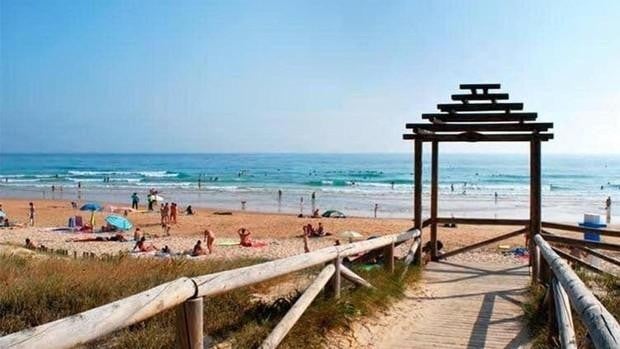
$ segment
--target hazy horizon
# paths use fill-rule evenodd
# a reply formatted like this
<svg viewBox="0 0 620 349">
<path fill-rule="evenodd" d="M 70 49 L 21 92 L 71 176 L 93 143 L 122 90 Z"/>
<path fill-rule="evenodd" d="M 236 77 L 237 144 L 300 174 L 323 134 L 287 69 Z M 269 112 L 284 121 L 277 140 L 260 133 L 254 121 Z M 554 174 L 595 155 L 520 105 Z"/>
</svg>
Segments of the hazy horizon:
<svg viewBox="0 0 620 349">
<path fill-rule="evenodd" d="M 525 111 L 538 112 L 539 121 L 554 122 L 555 139 L 543 145 L 543 153 L 616 154 L 620 148 L 616 111 L 620 109 L 620 96 L 617 85 L 620 78 L 619 1 L 604 1 L 591 4 L 576 2 L 454 2 L 450 1 L 377 3 L 352 1 L 334 2 L 298 1 L 237 2 L 167 1 L 75 1 L 31 2 L 0 0 L 0 153 L 408 153 L 413 145 L 401 139 L 407 122 L 421 122 L 420 114 L 436 111 L 436 104 L 449 102 L 461 83 L 498 82 L 513 102 L 524 102 Z M 441 153 L 528 153 L 528 144 L 456 144 L 441 144 Z"/>
</svg>

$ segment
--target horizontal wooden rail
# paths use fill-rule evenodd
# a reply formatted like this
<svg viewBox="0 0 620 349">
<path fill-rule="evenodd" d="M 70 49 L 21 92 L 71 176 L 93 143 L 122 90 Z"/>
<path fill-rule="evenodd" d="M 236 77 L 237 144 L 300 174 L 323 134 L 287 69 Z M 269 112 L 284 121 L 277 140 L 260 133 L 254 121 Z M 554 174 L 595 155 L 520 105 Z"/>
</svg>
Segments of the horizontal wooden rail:
<svg viewBox="0 0 620 349">
<path fill-rule="evenodd" d="M 489 239 L 467 246 L 450 251 L 438 256 L 439 259 L 443 259 L 474 249 L 479 248 L 486 245 L 497 242 L 526 233 L 528 230 L 528 228 L 524 228 L 522 229 L 508 233 Z"/>
<path fill-rule="evenodd" d="M 530 221 L 525 219 L 503 219 L 481 218 L 470 218 L 448 217 L 437 217 L 436 220 L 437 223 L 454 223 L 459 224 L 482 225 L 514 225 L 529 226 Z"/>
<path fill-rule="evenodd" d="M 535 121 L 537 118 L 537 113 L 531 112 L 520 112 L 516 113 L 512 113 L 508 114 L 504 113 L 471 113 L 454 115 L 456 114 L 436 113 L 426 113 L 422 114 L 422 119 L 427 119 L 433 122 L 439 121 L 444 122 L 514 122 Z"/>
<path fill-rule="evenodd" d="M 595 266 L 580 258 L 574 256 L 566 252 L 561 250 L 558 248 L 552 247 L 554 251 L 555 252 L 563 258 L 584 268 L 599 274 L 607 274 L 611 275 L 611 274 Z"/>
<path fill-rule="evenodd" d="M 416 237 L 420 234 L 418 230 L 411 230 L 397 235 L 390 235 L 345 245 L 329 247 L 312 252 L 293 256 L 260 264 L 193 278 L 198 286 L 198 296 L 210 296 L 220 294 L 238 288 L 254 284 L 328 262 L 340 257 L 341 258 L 376 249 L 392 244 L 408 240 Z"/>
<path fill-rule="evenodd" d="M 186 278 L 181 278 L 158 286 L 126 298 L 68 317 L 47 323 L 36 327 L 11 334 L 0 338 L 0 348 L 68 348 L 84 344 L 118 330 L 140 322 L 166 310 L 174 307 L 193 297 L 196 293 L 196 286 L 192 279 Z"/>
<path fill-rule="evenodd" d="M 609 243 L 578 239 L 563 237 L 555 235 L 548 235 L 544 235 L 546 241 L 553 242 L 562 243 L 567 245 L 579 247 L 588 247 L 606 250 L 620 251 L 620 245 L 618 244 Z"/>
<path fill-rule="evenodd" d="M 611 236 L 620 237 L 620 231 L 616 230 L 606 229 L 588 228 L 575 225 L 563 224 L 559 223 L 547 222 L 542 222 L 541 224 L 543 228 L 548 228 L 562 230 L 578 232 L 594 232 L 601 235 L 607 236 Z"/>
<path fill-rule="evenodd" d="M 541 255 L 545 260 L 559 283 L 566 292 L 569 298 L 571 303 L 587 328 L 591 338 L 596 348 L 616 348 L 620 347 L 620 325 L 616 319 L 605 308 L 580 279 L 565 261 L 555 252 L 542 235 L 538 234 L 534 236 L 534 242 L 538 247 Z"/>
<path fill-rule="evenodd" d="M 405 232 L 339 246 L 333 246 L 307 253 L 246 267 L 190 278 L 180 278 L 134 295 L 75 315 L 0 337 L 0 348 L 68 348 L 83 344 L 147 319 L 159 313 L 183 303 L 192 298 L 216 295 L 238 288 L 254 284 L 322 264 L 341 258 L 403 242 L 420 236 L 420 230 L 412 229 Z"/>
</svg>

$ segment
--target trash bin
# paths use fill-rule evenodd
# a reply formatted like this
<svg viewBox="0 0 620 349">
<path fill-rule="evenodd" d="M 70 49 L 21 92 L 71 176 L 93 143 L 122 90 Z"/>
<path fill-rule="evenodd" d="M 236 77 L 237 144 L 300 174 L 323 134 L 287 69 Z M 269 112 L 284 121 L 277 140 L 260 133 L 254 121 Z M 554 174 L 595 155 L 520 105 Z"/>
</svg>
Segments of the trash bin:
<svg viewBox="0 0 620 349">
<path fill-rule="evenodd" d="M 605 228 L 607 225 L 603 221 L 602 216 L 597 214 L 584 214 L 584 221 L 581 223 L 578 225 L 585 228 Z M 597 241 L 597 242 L 601 241 L 600 234 L 596 231 L 586 231 L 584 234 L 584 240 L 593 241 Z"/>
</svg>

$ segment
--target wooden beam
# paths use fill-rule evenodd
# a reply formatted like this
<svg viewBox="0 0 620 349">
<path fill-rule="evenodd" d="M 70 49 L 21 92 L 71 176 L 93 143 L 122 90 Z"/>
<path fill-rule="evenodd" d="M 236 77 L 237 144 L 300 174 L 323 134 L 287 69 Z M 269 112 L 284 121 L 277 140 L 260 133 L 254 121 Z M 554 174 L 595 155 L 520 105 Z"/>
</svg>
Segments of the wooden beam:
<svg viewBox="0 0 620 349">
<path fill-rule="evenodd" d="M 577 349 L 577 343 L 576 341 L 570 304 L 567 293 L 554 276 L 551 281 L 551 286 L 555 307 L 555 317 L 558 326 L 559 340 L 562 349 Z"/>
<path fill-rule="evenodd" d="M 576 264 L 584 268 L 599 274 L 614 275 L 593 265 L 582 259 L 576 257 L 558 248 L 552 247 L 553 251 L 563 258 Z"/>
<path fill-rule="evenodd" d="M 422 114 L 422 119 L 427 119 L 435 122 L 438 120 L 442 122 L 514 122 L 535 121 L 537 118 L 537 113 L 531 112 L 517 112 L 515 113 L 469 113 L 465 114 L 459 113 L 454 113 L 450 114 L 444 113 L 426 113 Z"/>
<path fill-rule="evenodd" d="M 430 225 L 431 223 L 432 225 L 432 220 L 433 219 L 429 218 L 425 220 L 424 220 L 422 224 L 422 228 L 424 228 Z"/>
<path fill-rule="evenodd" d="M 384 249 L 383 253 L 384 261 L 384 268 L 385 268 L 387 272 L 392 273 L 394 272 L 395 265 L 394 260 L 394 250 L 395 252 L 394 244 L 393 244 L 385 246 Z"/>
<path fill-rule="evenodd" d="M 439 259 L 444 259 L 455 255 L 461 253 L 469 251 L 473 249 L 479 248 L 486 245 L 497 242 L 516 236 L 526 233 L 528 229 L 524 228 L 519 230 L 504 234 L 497 237 L 486 240 L 467 246 L 451 251 L 450 251 L 438 256 Z"/>
<path fill-rule="evenodd" d="M 544 123 L 508 123 L 486 124 L 443 124 L 421 123 L 407 123 L 405 128 L 412 129 L 416 134 L 420 131 L 439 132 L 521 132 L 546 131 L 553 127 L 553 123 Z"/>
<path fill-rule="evenodd" d="M 620 231 L 618 230 L 605 229 L 589 228 L 581 227 L 581 226 L 565 224 L 549 222 L 542 222 L 542 227 L 547 228 L 562 230 L 578 232 L 594 232 L 601 235 L 606 236 L 611 236 L 620 237 Z"/>
<path fill-rule="evenodd" d="M 520 226 L 529 225 L 530 220 L 522 219 L 503 219 L 481 218 L 470 218 L 448 217 L 439 217 L 435 219 L 439 223 L 453 223 L 457 224 L 478 225 L 503 225 L 501 226 L 509 225 L 513 225 Z"/>
<path fill-rule="evenodd" d="M 422 225 L 422 188 L 423 150 L 422 141 L 416 140 L 414 144 L 414 223 L 414 227 L 421 231 Z M 422 259 L 421 250 L 418 250 L 418 262 L 422 264 Z"/>
<path fill-rule="evenodd" d="M 579 247 L 580 250 L 584 252 L 594 256 L 614 265 L 619 266 L 620 266 L 620 260 L 606 255 L 592 249 L 585 247 Z"/>
<path fill-rule="evenodd" d="M 185 349 L 203 349 L 203 340 L 204 336 L 203 331 L 203 300 L 202 296 L 197 298 L 193 298 L 186 301 L 177 307 L 176 316 L 176 332 L 178 348 Z"/>
<path fill-rule="evenodd" d="M 410 265 L 415 259 L 416 255 L 420 256 L 421 254 L 421 239 L 419 238 L 415 238 L 404 260 L 404 268 L 401 273 L 400 278 L 402 281 L 407 273 L 407 272 Z"/>
<path fill-rule="evenodd" d="M 555 276 L 560 284 L 566 292 L 571 302 L 587 329 L 596 348 L 616 348 L 620 347 L 620 325 L 613 315 L 609 313 L 596 297 L 592 293 L 569 266 L 551 247 L 539 233 L 534 238 L 535 243 L 540 249 L 542 257 L 546 259 Z"/>
<path fill-rule="evenodd" d="M 523 110 L 523 103 L 478 103 L 474 104 L 472 103 L 468 104 L 450 103 L 448 104 L 438 104 L 437 107 L 440 111 L 447 112 L 466 112 L 489 111 L 502 111 L 519 110 Z"/>
<path fill-rule="evenodd" d="M 500 89 L 501 85 L 498 83 L 483 83 L 479 84 L 460 84 L 460 89 Z"/>
<path fill-rule="evenodd" d="M 455 94 L 451 96 L 451 99 L 455 101 L 459 101 L 482 100 L 508 100 L 510 96 L 506 93 L 488 93 L 484 94 Z"/>
<path fill-rule="evenodd" d="M 434 141 L 436 142 L 432 142 L 432 150 L 431 173 L 431 221 L 432 219 L 430 236 L 431 240 L 431 259 L 436 262 L 437 258 L 437 220 L 436 220 L 438 212 L 438 142 Z"/>
<path fill-rule="evenodd" d="M 423 142 L 430 142 L 434 141 L 443 142 L 531 142 L 535 139 L 542 141 L 547 141 L 553 139 L 553 134 L 544 133 L 538 134 L 489 134 L 471 133 L 465 132 L 467 133 L 455 134 L 406 134 L 402 135 L 404 140 L 419 140 Z"/>
<path fill-rule="evenodd" d="M 262 349 L 276 349 L 281 342 L 299 319 L 312 302 L 335 273 L 335 267 L 332 265 L 328 265 L 323 269 L 312 283 L 308 287 L 282 319 L 263 342 L 260 347 Z"/>
<path fill-rule="evenodd" d="M 64 318 L 8 335 L 0 338 L 0 348 L 70 348 L 82 345 L 93 340 L 142 321 L 168 309 L 175 307 L 196 294 L 196 286 L 191 279 L 184 277 L 160 285 L 129 297 Z"/>
<path fill-rule="evenodd" d="M 587 247 L 599 249 L 616 251 L 620 251 L 620 245 L 611 243 L 599 242 L 587 240 L 578 239 L 563 237 L 555 235 L 548 235 L 544 235 L 545 240 L 551 242 L 555 242 L 562 243 L 568 245 L 580 247 Z"/>
<path fill-rule="evenodd" d="M 351 270 L 344 265 L 341 264 L 340 267 L 341 274 L 343 278 L 355 284 L 363 287 L 375 289 L 375 287 L 367 281 Z"/>
<path fill-rule="evenodd" d="M 538 140 L 532 140 L 530 144 L 530 214 L 529 237 L 529 251 L 534 251 L 535 247 L 533 236 L 541 232 L 541 171 L 541 142 Z M 537 281 L 540 268 L 537 254 L 529 254 L 529 261 L 532 268 L 532 279 Z"/>
</svg>

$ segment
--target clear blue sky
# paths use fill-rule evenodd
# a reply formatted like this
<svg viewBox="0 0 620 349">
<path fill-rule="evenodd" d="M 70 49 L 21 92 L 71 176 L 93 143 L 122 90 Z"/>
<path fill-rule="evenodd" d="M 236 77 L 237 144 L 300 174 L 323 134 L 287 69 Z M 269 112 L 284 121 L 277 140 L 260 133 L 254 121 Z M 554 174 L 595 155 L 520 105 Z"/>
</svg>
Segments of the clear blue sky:
<svg viewBox="0 0 620 349">
<path fill-rule="evenodd" d="M 161 1 L 49 1 L 1 0 L 1 61 L 0 152 L 408 152 L 411 145 L 401 140 L 405 122 L 420 121 L 420 113 L 434 111 L 437 103 L 447 102 L 461 82 L 501 82 L 514 101 L 524 101 L 527 110 L 539 112 L 539 120 L 555 122 L 556 139 L 543 148 L 548 152 L 620 153 L 620 75 L 620 1 Z M 446 146 L 448 151 L 521 151 L 526 145 L 457 145 Z"/>
</svg>

